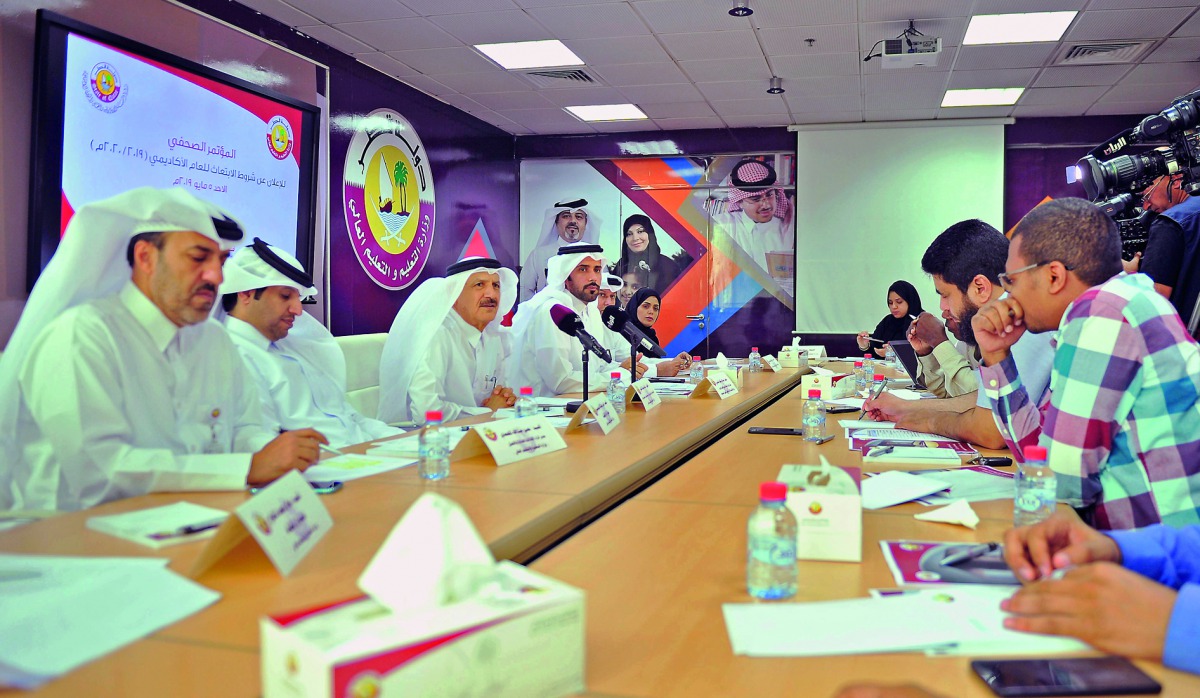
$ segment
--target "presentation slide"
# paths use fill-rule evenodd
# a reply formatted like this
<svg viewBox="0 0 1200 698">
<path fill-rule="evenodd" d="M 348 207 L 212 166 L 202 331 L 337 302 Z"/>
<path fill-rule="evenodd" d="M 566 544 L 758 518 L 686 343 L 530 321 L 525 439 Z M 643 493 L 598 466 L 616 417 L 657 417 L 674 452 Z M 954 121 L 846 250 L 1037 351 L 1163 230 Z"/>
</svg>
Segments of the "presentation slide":
<svg viewBox="0 0 1200 698">
<path fill-rule="evenodd" d="M 68 36 L 62 185 L 63 231 L 77 207 L 139 186 L 182 187 L 226 210 L 242 224 L 248 240 L 256 236 L 295 254 L 301 181 L 300 160 L 303 111 L 287 105 L 72 33 Z"/>
</svg>

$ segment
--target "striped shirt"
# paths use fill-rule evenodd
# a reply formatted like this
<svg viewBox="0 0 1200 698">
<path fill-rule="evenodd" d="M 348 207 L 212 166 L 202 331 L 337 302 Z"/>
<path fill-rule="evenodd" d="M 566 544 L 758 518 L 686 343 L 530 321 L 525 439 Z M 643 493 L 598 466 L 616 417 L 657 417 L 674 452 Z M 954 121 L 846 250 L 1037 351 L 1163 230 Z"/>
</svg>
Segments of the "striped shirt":
<svg viewBox="0 0 1200 698">
<path fill-rule="evenodd" d="M 1130 529 L 1161 522 L 1176 526 L 1200 522 L 1200 350 L 1171 304 L 1154 290 L 1150 278 L 1142 274 L 1121 274 L 1084 292 L 1067 307 L 1054 338 L 1055 353 L 1049 393 L 1039 404 L 1032 403 L 1010 357 L 996 365 L 982 368 L 982 383 L 1000 430 L 1013 451 L 1038 443 L 1048 448 L 1050 465 L 1057 475 L 1059 498 L 1078 508 L 1092 509 L 1093 526 L 1103 529 Z"/>
</svg>

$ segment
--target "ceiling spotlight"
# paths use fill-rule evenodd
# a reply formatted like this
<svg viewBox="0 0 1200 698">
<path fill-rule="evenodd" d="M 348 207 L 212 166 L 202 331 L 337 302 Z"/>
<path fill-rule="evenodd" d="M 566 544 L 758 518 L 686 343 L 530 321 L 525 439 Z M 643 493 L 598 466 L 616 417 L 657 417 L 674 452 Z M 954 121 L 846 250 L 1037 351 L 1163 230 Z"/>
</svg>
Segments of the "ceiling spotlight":
<svg viewBox="0 0 1200 698">
<path fill-rule="evenodd" d="M 770 79 L 770 86 L 767 91 L 770 94 L 781 94 L 785 92 L 785 90 L 782 86 L 782 79 L 777 76 L 772 76 Z"/>
<path fill-rule="evenodd" d="M 735 17 L 745 17 L 753 14 L 753 10 L 749 6 L 748 0 L 738 0 L 733 8 L 728 11 L 728 14 Z"/>
</svg>

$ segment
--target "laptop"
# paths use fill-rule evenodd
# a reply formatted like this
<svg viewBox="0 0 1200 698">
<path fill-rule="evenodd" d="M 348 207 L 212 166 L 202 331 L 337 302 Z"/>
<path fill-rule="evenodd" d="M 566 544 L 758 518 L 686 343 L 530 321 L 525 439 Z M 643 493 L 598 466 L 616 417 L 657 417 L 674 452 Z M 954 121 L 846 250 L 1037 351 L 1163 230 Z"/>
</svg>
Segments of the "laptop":
<svg viewBox="0 0 1200 698">
<path fill-rule="evenodd" d="M 906 340 L 890 341 L 889 343 L 896 355 L 900 360 L 909 376 L 915 389 L 926 389 L 926 387 L 918 377 L 918 360 L 914 350 L 911 346 L 910 342 Z"/>
</svg>

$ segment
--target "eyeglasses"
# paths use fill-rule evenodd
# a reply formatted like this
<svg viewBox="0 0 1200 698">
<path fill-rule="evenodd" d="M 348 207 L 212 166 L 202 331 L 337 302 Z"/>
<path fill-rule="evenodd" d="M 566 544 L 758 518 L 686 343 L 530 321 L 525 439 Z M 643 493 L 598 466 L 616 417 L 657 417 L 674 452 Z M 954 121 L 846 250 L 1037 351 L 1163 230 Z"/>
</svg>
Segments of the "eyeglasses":
<svg viewBox="0 0 1200 698">
<path fill-rule="evenodd" d="M 998 279 L 1003 288 L 1009 290 L 1013 284 L 1013 277 L 1019 274 L 1051 263 L 1058 260 L 1047 260 L 1025 266 L 1014 270 L 1010 272 L 1003 272 L 998 275 Z M 1069 271 L 1073 269 L 1073 266 L 1063 264 L 1064 268 Z"/>
</svg>

